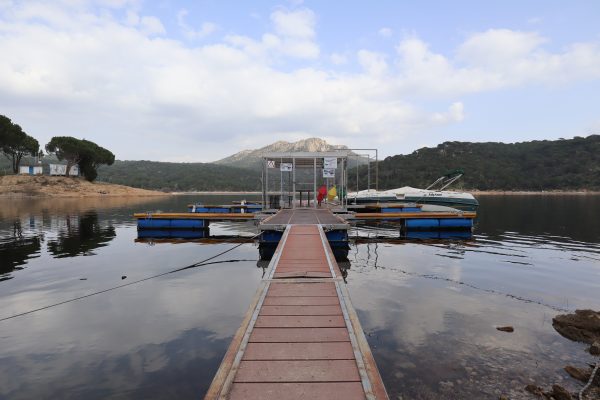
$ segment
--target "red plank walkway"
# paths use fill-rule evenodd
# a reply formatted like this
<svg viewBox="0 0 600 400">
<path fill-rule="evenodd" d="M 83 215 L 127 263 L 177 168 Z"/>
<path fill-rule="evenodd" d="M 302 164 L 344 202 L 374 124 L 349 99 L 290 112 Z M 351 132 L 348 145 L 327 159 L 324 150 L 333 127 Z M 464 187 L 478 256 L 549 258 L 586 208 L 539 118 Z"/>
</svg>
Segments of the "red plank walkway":
<svg viewBox="0 0 600 400">
<path fill-rule="evenodd" d="M 215 377 L 205 399 L 388 399 L 387 395 L 369 347 L 355 312 L 351 304 L 337 264 L 321 226 L 317 225 L 288 225 L 271 262 L 269 272 L 258 290 L 252 305 L 231 344 Z"/>
</svg>

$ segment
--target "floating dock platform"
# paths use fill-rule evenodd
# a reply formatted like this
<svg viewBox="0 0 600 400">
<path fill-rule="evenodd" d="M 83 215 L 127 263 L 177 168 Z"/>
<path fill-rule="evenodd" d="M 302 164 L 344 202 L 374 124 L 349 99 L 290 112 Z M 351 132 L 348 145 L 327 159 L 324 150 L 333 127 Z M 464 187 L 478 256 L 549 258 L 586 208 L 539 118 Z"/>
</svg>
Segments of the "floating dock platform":
<svg viewBox="0 0 600 400">
<path fill-rule="evenodd" d="M 356 206 L 349 210 L 340 210 L 336 212 L 328 208 L 299 208 L 259 211 L 255 206 L 244 208 L 249 206 L 189 206 L 189 212 L 177 213 L 148 212 L 134 214 L 139 230 L 197 230 L 208 229 L 210 221 L 255 221 L 259 226 L 261 243 L 278 243 L 287 225 L 294 224 L 315 224 L 323 227 L 332 247 L 341 242 L 347 242 L 347 233 L 350 223 L 365 221 L 398 221 L 402 232 L 413 230 L 471 230 L 477 212 L 461 211 L 445 207 L 427 206 L 405 204 L 389 205 Z"/>
<path fill-rule="evenodd" d="M 207 229 L 211 221 L 246 221 L 256 219 L 256 215 L 252 213 L 227 213 L 223 212 L 215 213 L 214 212 L 208 213 L 195 212 L 177 213 L 147 212 L 149 213 L 137 213 L 133 215 L 137 220 L 137 226 L 139 230 L 150 229 Z"/>
<path fill-rule="evenodd" d="M 326 216 L 319 209 L 272 218 L 270 222 L 287 223 L 266 274 L 240 327 L 235 335 L 204 399 L 275 399 L 279 400 L 300 399 L 388 399 L 387 394 L 362 328 L 353 307 L 321 222 L 339 222 L 331 212 Z"/>
<path fill-rule="evenodd" d="M 284 209 L 264 219 L 259 223 L 260 237 L 259 241 L 263 247 L 270 245 L 274 246 L 279 243 L 287 226 L 294 225 L 304 225 L 308 224 L 321 226 L 330 245 L 335 248 L 342 248 L 346 249 L 348 246 L 348 231 L 350 227 L 346 220 L 327 209 L 296 208 L 298 209 Z"/>
</svg>

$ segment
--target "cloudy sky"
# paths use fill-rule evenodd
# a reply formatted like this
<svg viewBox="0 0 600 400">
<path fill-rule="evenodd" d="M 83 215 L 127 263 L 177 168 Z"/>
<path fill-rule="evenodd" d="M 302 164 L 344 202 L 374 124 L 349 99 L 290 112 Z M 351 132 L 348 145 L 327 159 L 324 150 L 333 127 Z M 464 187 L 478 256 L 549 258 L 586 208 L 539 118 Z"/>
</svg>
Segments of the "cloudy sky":
<svg viewBox="0 0 600 400">
<path fill-rule="evenodd" d="M 89 139 L 114 151 L 118 159 L 144 159 L 164 161 L 213 161 L 243 149 L 260 147 L 275 141 L 317 137 L 352 147 L 377 147 L 383 155 L 401 154 L 449 140 L 513 142 L 536 139 L 557 139 L 600 132 L 600 1 L 580 1 L 429 1 L 282 1 L 71 0 L 23 1 L 0 0 L 0 114 L 7 115 L 43 144 L 57 134 Z"/>
</svg>

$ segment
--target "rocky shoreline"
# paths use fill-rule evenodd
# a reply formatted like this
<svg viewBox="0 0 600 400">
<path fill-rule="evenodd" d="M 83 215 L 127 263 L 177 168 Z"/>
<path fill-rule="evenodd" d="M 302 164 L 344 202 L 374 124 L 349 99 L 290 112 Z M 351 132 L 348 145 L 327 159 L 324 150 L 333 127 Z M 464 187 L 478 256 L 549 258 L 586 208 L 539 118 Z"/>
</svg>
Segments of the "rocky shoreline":
<svg viewBox="0 0 600 400">
<path fill-rule="evenodd" d="M 584 385 L 579 393 L 571 393 L 561 386 L 557 384 L 553 384 L 551 389 L 545 390 L 543 387 L 532 384 L 526 386 L 525 390 L 537 398 L 548 400 L 600 399 L 600 375 L 598 372 L 598 365 L 600 362 L 600 337 L 600 312 L 591 310 L 577 310 L 572 314 L 561 314 L 553 318 L 552 324 L 556 331 L 564 337 L 571 340 L 589 344 L 588 352 L 592 355 L 596 357 L 596 363 L 578 367 L 569 365 L 564 367 L 565 372 L 574 379 L 578 380 Z M 594 373 L 593 379 L 590 381 Z"/>
</svg>

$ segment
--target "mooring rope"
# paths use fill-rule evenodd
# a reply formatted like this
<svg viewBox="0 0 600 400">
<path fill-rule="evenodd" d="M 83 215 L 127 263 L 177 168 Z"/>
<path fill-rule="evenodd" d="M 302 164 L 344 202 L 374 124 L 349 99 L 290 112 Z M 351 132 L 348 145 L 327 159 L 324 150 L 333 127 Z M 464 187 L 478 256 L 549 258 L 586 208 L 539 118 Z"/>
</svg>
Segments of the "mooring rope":
<svg viewBox="0 0 600 400">
<path fill-rule="evenodd" d="M 174 273 L 201 266 L 223 263 L 230 262 L 241 261 L 243 260 L 229 260 L 213 262 L 209 262 L 247 243 L 240 243 L 217 254 L 190 265 L 165 272 L 124 284 L 77 297 L 24 312 L 0 319 L 0 322 L 23 316 L 37 312 L 83 299 L 118 289 L 136 284 L 156 278 Z M 249 239 L 254 239 L 262 233 L 257 234 L 247 238 Z"/>
<path fill-rule="evenodd" d="M 600 366 L 600 362 L 597 362 L 593 371 L 586 385 L 580 390 L 579 395 L 579 400 L 584 400 L 583 395 L 586 390 L 590 387 Z"/>
</svg>

